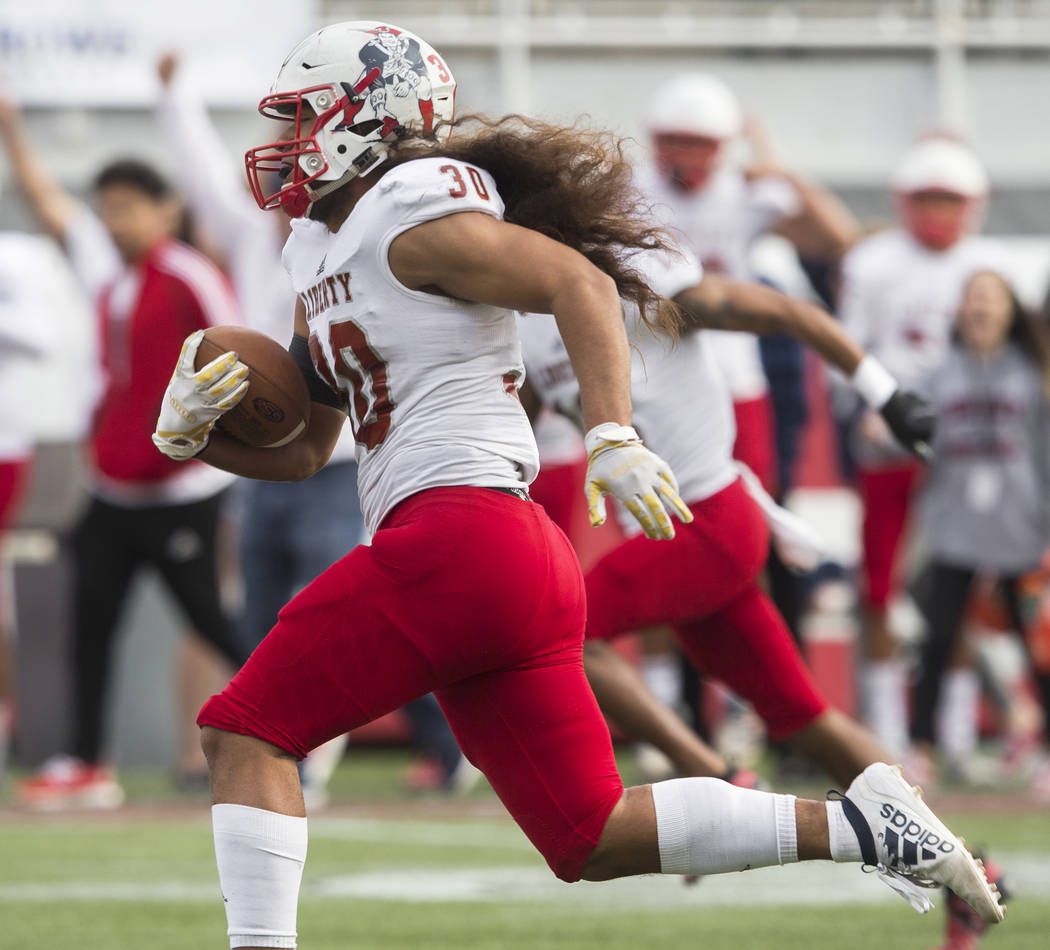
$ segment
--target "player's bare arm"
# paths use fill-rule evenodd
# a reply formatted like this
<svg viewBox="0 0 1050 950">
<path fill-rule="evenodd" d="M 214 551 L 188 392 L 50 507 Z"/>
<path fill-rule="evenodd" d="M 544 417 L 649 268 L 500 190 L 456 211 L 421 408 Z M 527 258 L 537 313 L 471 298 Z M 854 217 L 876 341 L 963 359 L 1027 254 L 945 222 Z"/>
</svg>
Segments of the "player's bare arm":
<svg viewBox="0 0 1050 950">
<path fill-rule="evenodd" d="M 784 176 L 793 185 L 801 200 L 802 209 L 797 215 L 779 222 L 774 231 L 789 240 L 802 256 L 824 260 L 838 260 L 860 236 L 860 230 L 856 220 L 844 203 L 829 191 L 795 173 L 789 173 Z"/>
<path fill-rule="evenodd" d="M 735 281 L 716 275 L 705 275 L 699 284 L 680 293 L 675 298 L 690 327 L 750 332 L 761 335 L 785 333 L 812 347 L 830 364 L 844 372 L 867 403 L 880 413 L 900 443 L 923 459 L 928 459 L 936 416 L 931 406 L 919 396 L 900 389 L 896 380 L 870 355 L 857 345 L 833 318 L 816 305 L 792 298 L 766 286 Z"/>
<path fill-rule="evenodd" d="M 864 357 L 864 352 L 832 317 L 819 307 L 807 301 L 795 299 L 764 285 L 736 281 L 717 275 L 705 274 L 701 282 L 677 295 L 675 299 L 691 327 L 746 332 L 762 335 L 785 333 L 812 347 L 830 364 L 851 376 Z"/>
<path fill-rule="evenodd" d="M 0 140 L 8 156 L 14 177 L 27 198 L 41 224 L 48 233 L 60 241 L 64 238 L 71 222 L 77 213 L 78 203 L 60 184 L 44 163 L 26 130 L 21 111 L 15 103 L 0 95 Z"/>
<path fill-rule="evenodd" d="M 583 412 L 587 429 L 602 423 L 630 424 L 629 353 L 616 283 L 577 252 L 537 232 L 503 222 L 482 213 L 470 212 L 443 217 L 417 226 L 398 236 L 391 244 L 388 258 L 393 275 L 408 288 L 526 312 L 554 314 L 580 386 Z"/>
<path fill-rule="evenodd" d="M 231 438 L 218 429 L 213 432 L 207 447 L 198 457 L 213 466 L 245 477 L 270 481 L 298 481 L 306 479 L 320 469 L 329 459 L 337 437 L 346 419 L 344 412 L 313 402 L 308 426 L 296 440 L 279 448 L 258 448 L 245 445 Z"/>
<path fill-rule="evenodd" d="M 748 172 L 750 179 L 771 176 L 781 178 L 792 186 L 799 198 L 800 210 L 793 216 L 781 220 L 773 230 L 790 241 L 802 256 L 819 259 L 836 260 L 860 237 L 860 230 L 856 218 L 843 202 L 831 192 L 785 166 L 765 125 L 757 116 L 748 116 L 745 121 L 743 130 L 752 150 L 754 161 Z"/>
<path fill-rule="evenodd" d="M 207 446 L 197 457 L 215 467 L 246 477 L 271 481 L 300 481 L 315 473 L 329 460 L 346 418 L 345 411 L 311 400 L 309 422 L 302 435 L 280 448 L 259 448 L 248 446 L 228 436 L 219 429 L 213 429 Z M 294 334 L 308 339 L 309 331 L 302 302 L 297 300 L 294 324 Z"/>
</svg>

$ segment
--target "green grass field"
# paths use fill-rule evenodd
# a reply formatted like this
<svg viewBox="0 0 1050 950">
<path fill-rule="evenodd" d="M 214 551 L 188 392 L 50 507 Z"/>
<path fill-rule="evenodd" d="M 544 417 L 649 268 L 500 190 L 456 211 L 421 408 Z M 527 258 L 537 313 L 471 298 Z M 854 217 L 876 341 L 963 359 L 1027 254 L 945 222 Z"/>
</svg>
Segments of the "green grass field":
<svg viewBox="0 0 1050 950">
<path fill-rule="evenodd" d="M 865 948 L 923 950 L 939 945 L 943 908 L 922 919 L 879 883 L 855 869 L 821 863 L 711 878 L 695 887 L 657 876 L 601 885 L 565 885 L 555 880 L 486 788 L 456 803 L 409 797 L 399 786 L 404 754 L 356 751 L 338 773 L 333 787 L 336 807 L 311 820 L 311 839 L 299 924 L 302 950 L 345 950 L 349 948 L 561 948 L 610 950 L 643 946 L 804 950 L 861 950 Z M 127 775 L 133 805 L 127 812 L 97 816 L 28 817 L 12 810 L 0 812 L 0 948 L 203 950 L 227 946 L 205 802 L 195 806 L 167 791 L 162 776 Z M 1018 893 L 1005 923 L 986 939 L 989 950 L 1045 950 L 1050 944 L 1050 817 L 1004 798 L 1001 807 L 991 807 L 985 795 L 970 808 L 956 796 L 946 817 L 973 841 L 992 843 L 1015 874 Z"/>
</svg>

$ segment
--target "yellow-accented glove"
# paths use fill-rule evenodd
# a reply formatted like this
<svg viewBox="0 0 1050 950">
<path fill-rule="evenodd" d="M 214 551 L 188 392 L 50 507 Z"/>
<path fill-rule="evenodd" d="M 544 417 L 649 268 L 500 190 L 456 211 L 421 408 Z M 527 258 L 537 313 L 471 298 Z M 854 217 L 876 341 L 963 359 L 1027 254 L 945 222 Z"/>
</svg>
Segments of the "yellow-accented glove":
<svg viewBox="0 0 1050 950">
<path fill-rule="evenodd" d="M 674 537 L 674 529 L 665 507 L 675 512 L 684 523 L 692 522 L 693 516 L 679 495 L 677 482 L 668 465 L 645 446 L 633 428 L 605 422 L 587 431 L 585 438 L 588 466 L 585 485 L 591 526 L 603 524 L 606 517 L 604 494 L 613 494 L 638 521 L 647 537 L 653 539 L 669 539 Z"/>
<path fill-rule="evenodd" d="M 154 444 L 162 453 L 175 460 L 187 460 L 197 455 L 208 445 L 211 429 L 222 414 L 237 405 L 248 389 L 248 367 L 239 361 L 235 351 L 227 351 L 198 371 L 193 368 L 197 351 L 204 333 L 201 329 L 186 338 L 163 400 L 155 432 L 152 437 Z"/>
</svg>

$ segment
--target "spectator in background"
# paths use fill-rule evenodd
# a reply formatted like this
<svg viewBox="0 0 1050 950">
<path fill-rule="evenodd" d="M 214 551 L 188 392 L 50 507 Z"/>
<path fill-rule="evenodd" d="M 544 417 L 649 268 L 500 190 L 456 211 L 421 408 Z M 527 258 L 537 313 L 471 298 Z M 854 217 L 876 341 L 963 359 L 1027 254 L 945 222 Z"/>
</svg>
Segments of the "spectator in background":
<svg viewBox="0 0 1050 950">
<path fill-rule="evenodd" d="M 247 324 L 286 346 L 291 340 L 296 296 L 280 259 L 290 228 L 288 216 L 262 213 L 248 192 L 242 171 L 236 168 L 200 100 L 178 78 L 178 55 L 168 52 L 157 63 L 161 91 L 156 117 L 172 154 L 181 189 L 209 247 L 223 259 Z M 358 497 L 354 437 L 349 425 L 342 432 L 330 461 L 306 482 L 275 482 L 247 479 L 238 486 L 241 520 L 239 551 L 243 581 L 243 606 L 239 628 L 242 648 L 250 654 L 276 622 L 278 611 L 294 594 L 363 540 L 364 528 Z M 479 774 L 462 755 L 433 695 L 412 701 L 405 709 L 413 734 L 427 759 L 408 776 L 412 785 L 460 792 L 475 782 Z M 312 753 L 303 766 L 304 795 L 314 808 L 327 800 L 327 782 L 345 747 L 345 736 Z"/>
<path fill-rule="evenodd" d="M 863 238 L 844 258 L 839 314 L 847 331 L 906 387 L 913 387 L 946 357 L 957 307 L 966 281 L 977 268 L 1003 269 L 1006 251 L 992 241 L 974 235 L 988 192 L 987 175 L 976 157 L 962 144 L 941 137 L 920 142 L 904 155 L 891 180 L 901 226 Z M 866 661 L 861 673 L 861 693 L 868 721 L 883 745 L 895 756 L 903 756 L 908 742 L 905 703 L 906 672 L 887 621 L 888 606 L 898 587 L 897 558 L 921 464 L 910 457 L 873 413 L 860 412 L 853 430 L 852 447 L 864 511 L 862 531 L 862 597 Z M 944 696 L 954 718 L 972 716 L 973 689 L 957 689 Z"/>
<path fill-rule="evenodd" d="M 17 375 L 17 364 L 24 359 L 38 359 L 48 352 L 51 334 L 51 325 L 36 292 L 20 268 L 19 244 L 26 239 L 22 234 L 0 234 L 0 408 L 0 494 L 0 779 L 4 773 L 14 713 L 13 668 L 9 646 L 13 636 L 14 609 L 2 595 L 14 587 L 6 582 L 7 566 L 3 559 L 3 533 L 14 521 L 28 477 L 32 453 L 32 438 L 25 413 L 19 408 L 27 405 Z"/>
<path fill-rule="evenodd" d="M 245 656 L 220 605 L 215 556 L 215 538 L 221 496 L 232 477 L 201 464 L 179 465 L 157 454 L 150 438 L 173 362 L 187 333 L 216 324 L 239 322 L 237 307 L 223 275 L 198 252 L 173 240 L 178 208 L 168 185 L 152 167 L 132 159 L 114 162 L 102 169 L 93 181 L 98 217 L 57 183 L 31 142 L 15 105 L 0 104 L 0 134 L 16 178 L 44 228 L 63 244 L 76 274 L 97 305 L 104 384 L 89 443 L 90 503 L 75 535 L 72 666 L 74 686 L 74 733 L 69 755 L 53 756 L 38 775 L 21 783 L 18 796 L 25 804 L 42 807 L 117 807 L 124 797 L 112 769 L 103 764 L 105 710 L 114 634 L 121 609 L 137 569 L 149 565 L 158 571 L 197 632 L 235 668 Z"/>
<path fill-rule="evenodd" d="M 912 736 L 924 771 L 931 771 L 934 743 L 940 738 L 948 767 L 964 775 L 976 743 L 976 679 L 966 675 L 963 688 L 975 694 L 965 719 L 938 717 L 951 733 L 938 737 L 934 721 L 943 690 L 965 671 L 947 668 L 960 636 L 965 607 L 977 573 L 997 574 L 1013 628 L 1023 635 L 1025 627 L 1018 596 L 1018 579 L 1044 562 L 1050 545 L 1050 351 L 1044 327 L 1025 311 L 1001 274 L 980 270 L 968 280 L 958 313 L 956 338 L 943 362 L 928 376 L 923 387 L 940 411 L 933 459 L 918 502 L 919 530 L 928 559 L 919 603 L 928 625 L 912 716 Z M 1050 674 L 1035 674 L 1046 722 L 1050 723 Z M 1036 789 L 1050 798 L 1050 766 L 1036 776 Z"/>
</svg>

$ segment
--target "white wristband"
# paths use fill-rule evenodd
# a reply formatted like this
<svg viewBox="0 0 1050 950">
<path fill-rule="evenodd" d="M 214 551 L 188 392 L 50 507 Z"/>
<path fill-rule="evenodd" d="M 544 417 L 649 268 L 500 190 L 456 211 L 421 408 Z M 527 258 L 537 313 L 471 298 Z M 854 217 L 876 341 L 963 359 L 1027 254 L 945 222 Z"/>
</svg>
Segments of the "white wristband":
<svg viewBox="0 0 1050 950">
<path fill-rule="evenodd" d="M 864 356 L 851 378 L 852 384 L 856 390 L 872 408 L 881 409 L 899 388 L 897 380 L 881 365 L 874 356 L 869 354 Z"/>
<path fill-rule="evenodd" d="M 626 442 L 639 439 L 637 432 L 631 426 L 623 426 L 616 423 L 608 422 L 594 427 L 587 432 L 584 437 L 585 450 L 589 456 L 598 446 L 602 442 Z"/>
</svg>

